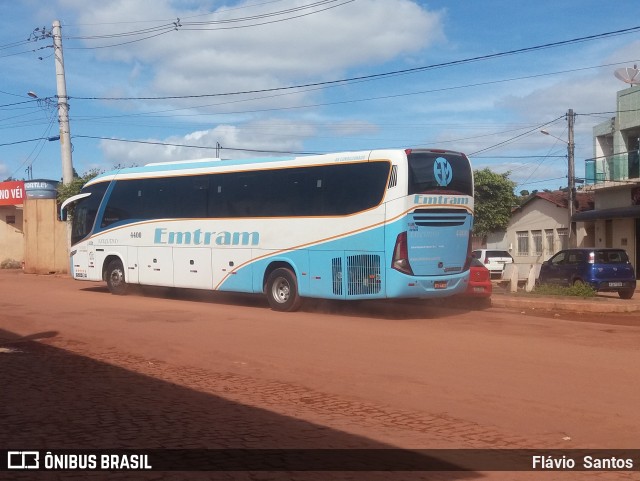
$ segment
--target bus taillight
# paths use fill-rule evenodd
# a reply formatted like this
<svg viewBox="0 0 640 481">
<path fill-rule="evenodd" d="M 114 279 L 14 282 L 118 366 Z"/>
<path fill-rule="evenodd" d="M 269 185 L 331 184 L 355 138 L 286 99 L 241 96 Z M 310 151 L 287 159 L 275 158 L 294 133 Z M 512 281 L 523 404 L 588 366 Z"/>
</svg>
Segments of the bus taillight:
<svg viewBox="0 0 640 481">
<path fill-rule="evenodd" d="M 413 272 L 409 262 L 408 256 L 407 237 L 407 233 L 402 231 L 397 237 L 394 249 L 392 261 L 392 268 L 409 275 L 413 275 Z"/>
<path fill-rule="evenodd" d="M 472 231 L 470 228 L 469 232 L 467 254 L 466 260 L 463 271 L 468 271 L 466 270 L 470 269 L 472 258 L 473 260 L 472 247 Z M 485 262 L 486 264 L 486 259 Z"/>
</svg>

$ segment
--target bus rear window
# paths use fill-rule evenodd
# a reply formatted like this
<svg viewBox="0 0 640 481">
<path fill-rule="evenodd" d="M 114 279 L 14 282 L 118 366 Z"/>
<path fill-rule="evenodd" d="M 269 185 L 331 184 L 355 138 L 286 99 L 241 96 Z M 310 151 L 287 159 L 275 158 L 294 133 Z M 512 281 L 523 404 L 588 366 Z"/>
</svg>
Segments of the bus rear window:
<svg viewBox="0 0 640 481">
<path fill-rule="evenodd" d="M 471 167 L 469 161 L 464 155 L 453 152 L 439 152 L 423 150 L 413 150 L 408 154 L 409 176 L 408 194 L 425 193 L 434 191 L 456 193 L 473 196 L 473 183 Z"/>
</svg>

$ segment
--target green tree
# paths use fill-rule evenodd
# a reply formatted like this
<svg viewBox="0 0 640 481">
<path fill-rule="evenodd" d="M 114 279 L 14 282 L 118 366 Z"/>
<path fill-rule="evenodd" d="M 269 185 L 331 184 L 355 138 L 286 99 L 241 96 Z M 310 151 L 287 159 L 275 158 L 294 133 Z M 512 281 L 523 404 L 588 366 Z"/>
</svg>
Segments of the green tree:
<svg viewBox="0 0 640 481">
<path fill-rule="evenodd" d="M 67 184 L 59 183 L 57 189 L 57 201 L 61 204 L 67 199 L 75 195 L 79 194 L 83 186 L 90 180 L 102 172 L 97 169 L 92 169 L 80 176 L 75 175 L 70 183 Z M 72 210 L 68 213 L 71 214 Z"/>
<path fill-rule="evenodd" d="M 506 229 L 511 216 L 511 210 L 517 203 L 517 198 L 513 191 L 517 184 L 509 179 L 510 171 L 500 175 L 486 168 L 484 170 L 474 170 L 475 188 L 475 204 L 474 235 L 485 237 L 492 232 Z"/>
</svg>

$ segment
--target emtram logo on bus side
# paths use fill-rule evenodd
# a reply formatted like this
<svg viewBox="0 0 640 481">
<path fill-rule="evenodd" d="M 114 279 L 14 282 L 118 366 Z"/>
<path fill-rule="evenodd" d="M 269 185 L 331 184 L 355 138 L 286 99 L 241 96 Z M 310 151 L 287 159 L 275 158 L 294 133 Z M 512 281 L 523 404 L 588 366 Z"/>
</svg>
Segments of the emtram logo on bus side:
<svg viewBox="0 0 640 481">
<path fill-rule="evenodd" d="M 257 246 L 260 240 L 260 236 L 259 232 L 254 232 L 202 231 L 202 229 L 197 229 L 193 231 L 171 231 L 165 228 L 156 228 L 154 232 L 154 244 L 183 245 L 196 245 L 243 246 Z"/>
</svg>

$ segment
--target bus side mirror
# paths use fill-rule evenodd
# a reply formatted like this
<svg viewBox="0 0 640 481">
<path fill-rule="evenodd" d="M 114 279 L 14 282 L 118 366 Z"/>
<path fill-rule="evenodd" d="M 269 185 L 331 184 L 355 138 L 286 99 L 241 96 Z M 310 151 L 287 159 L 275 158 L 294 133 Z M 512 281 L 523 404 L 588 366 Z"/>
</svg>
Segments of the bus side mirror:
<svg viewBox="0 0 640 481">
<path fill-rule="evenodd" d="M 67 221 L 67 210 L 66 208 L 64 209 L 60 209 L 58 212 L 58 220 L 63 222 Z"/>
</svg>

